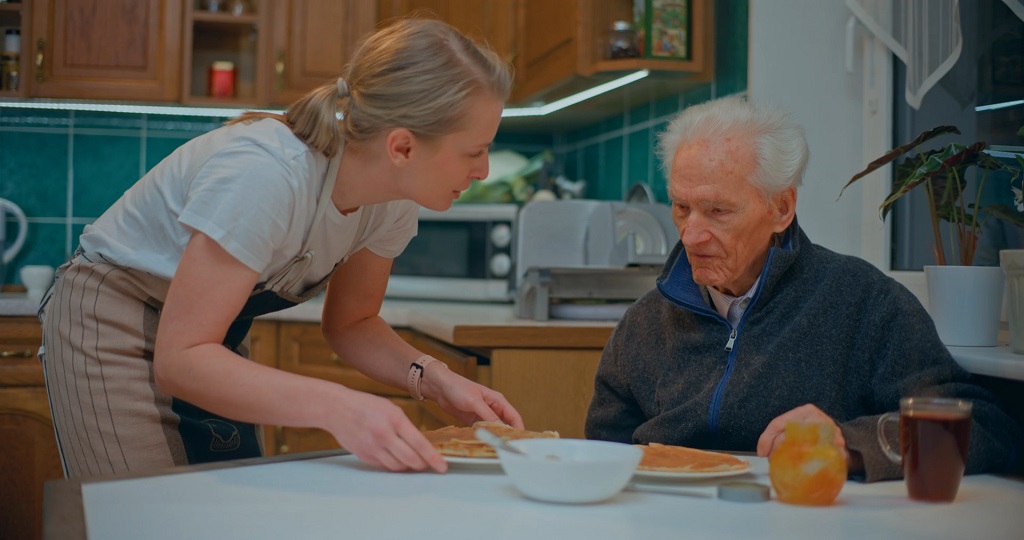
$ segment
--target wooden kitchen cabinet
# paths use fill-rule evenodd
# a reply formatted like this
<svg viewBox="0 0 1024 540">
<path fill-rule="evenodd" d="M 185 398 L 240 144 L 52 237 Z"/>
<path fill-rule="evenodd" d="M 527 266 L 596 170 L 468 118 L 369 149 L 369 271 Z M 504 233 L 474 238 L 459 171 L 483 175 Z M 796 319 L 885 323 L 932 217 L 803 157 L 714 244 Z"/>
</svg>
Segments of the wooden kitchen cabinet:
<svg viewBox="0 0 1024 540">
<path fill-rule="evenodd" d="M 9 98 L 24 97 L 26 85 L 24 73 L 28 59 L 27 50 L 28 37 L 30 33 L 30 4 L 22 2 L 14 3 L 0 3 L 0 39 L 5 39 L 7 30 L 17 31 L 20 35 L 19 46 L 20 53 L 16 54 L 6 49 L 6 41 L 0 41 L 0 51 L 3 55 L 0 59 L 0 64 L 5 73 L 0 86 L 0 98 Z M 16 75 L 17 82 L 14 89 L 6 89 L 7 71 L 9 70 Z M 9 64 L 8 57 L 16 58 L 16 64 Z"/>
<path fill-rule="evenodd" d="M 181 35 L 182 0 L 31 0 L 32 29 L 27 39 L 23 32 L 23 49 L 22 78 L 28 89 L 29 97 L 151 101 L 176 101 L 180 99 Z"/>
<path fill-rule="evenodd" d="M 373 32 L 378 18 L 377 7 L 373 2 L 364 0 L 290 0 L 272 2 L 270 23 L 272 32 L 270 51 L 272 57 L 264 63 L 267 67 L 267 94 L 272 104 L 286 106 L 315 88 L 341 76 L 355 50 L 364 38 Z"/>
<path fill-rule="evenodd" d="M 0 459 L 0 534 L 4 539 L 38 539 L 42 537 L 43 509 L 43 487 L 47 480 L 63 478 L 45 387 L 42 368 L 36 357 L 41 340 L 41 330 L 38 320 L 33 317 L 0 317 L 0 439 L 3 443 Z"/>
<path fill-rule="evenodd" d="M 219 0 L 214 2 L 202 0 L 187 0 L 184 7 L 183 56 L 181 83 L 182 101 L 192 104 L 258 104 L 266 101 L 266 94 L 260 94 L 260 89 L 265 86 L 269 68 L 264 61 L 267 50 L 270 2 L 263 0 Z M 231 96 L 214 96 L 210 94 L 210 80 L 211 68 L 214 62 L 231 62 L 233 72 Z"/>
<path fill-rule="evenodd" d="M 377 19 L 376 3 L 363 0 L 232 0 L 219 2 L 217 10 L 211 12 L 209 2 L 190 0 L 185 7 L 183 94 L 186 102 L 204 104 L 253 104 L 285 107 L 315 88 L 340 76 L 361 40 L 374 30 Z M 210 96 L 209 74 L 212 64 L 219 61 L 231 62 L 236 73 L 233 96 Z"/>
<path fill-rule="evenodd" d="M 550 430 L 557 431 L 564 438 L 584 438 L 584 426 L 587 410 L 593 395 L 595 375 L 602 351 L 598 349 L 548 349 L 502 348 L 493 350 L 490 359 L 490 387 L 502 393 L 508 401 L 516 407 L 528 429 L 538 431 Z"/>
<path fill-rule="evenodd" d="M 419 12 L 435 15 L 475 40 L 484 42 L 506 62 L 513 63 L 517 52 L 516 32 L 518 0 L 492 0 L 484 2 L 477 0 L 379 0 L 379 17 L 382 24 L 386 24 L 389 19 Z"/>
<path fill-rule="evenodd" d="M 606 59 L 607 36 L 613 22 L 619 20 L 633 21 L 633 0 L 520 0 L 517 29 L 518 33 L 519 53 L 516 57 L 517 85 L 512 94 L 512 102 L 550 101 L 635 71 L 646 69 L 670 77 L 675 86 L 651 82 L 645 83 L 656 93 L 678 92 L 681 85 L 710 81 L 713 73 L 713 17 L 711 0 L 690 0 L 690 60 L 637 58 Z"/>
</svg>

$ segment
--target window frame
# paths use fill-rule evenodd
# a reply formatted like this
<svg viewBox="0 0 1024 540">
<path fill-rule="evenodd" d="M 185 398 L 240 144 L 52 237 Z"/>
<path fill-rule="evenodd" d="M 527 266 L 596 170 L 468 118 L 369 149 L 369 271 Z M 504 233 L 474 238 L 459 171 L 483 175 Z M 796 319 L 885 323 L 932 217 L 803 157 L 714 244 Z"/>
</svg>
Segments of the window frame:
<svg viewBox="0 0 1024 540">
<path fill-rule="evenodd" d="M 893 148 L 893 55 L 880 40 L 870 35 L 865 35 L 862 40 L 863 62 L 863 121 L 862 138 L 863 162 L 868 163 Z M 864 220 L 861 224 L 861 257 L 870 262 L 911 291 L 927 309 L 927 289 L 923 271 L 897 271 L 892 269 L 892 233 L 891 214 L 879 227 L 878 207 L 892 189 L 892 165 L 885 165 L 860 182 L 863 187 L 862 203 Z"/>
</svg>

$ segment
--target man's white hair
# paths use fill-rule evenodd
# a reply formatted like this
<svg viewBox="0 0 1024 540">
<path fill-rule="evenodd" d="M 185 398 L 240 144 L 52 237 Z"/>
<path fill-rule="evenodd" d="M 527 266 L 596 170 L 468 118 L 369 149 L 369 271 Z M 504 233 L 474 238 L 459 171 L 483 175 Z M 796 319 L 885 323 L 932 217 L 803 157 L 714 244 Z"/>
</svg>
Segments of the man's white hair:
<svg viewBox="0 0 1024 540">
<path fill-rule="evenodd" d="M 673 160 L 680 145 L 701 141 L 705 141 L 713 145 L 731 136 L 749 136 L 753 142 L 756 162 L 754 174 L 748 180 L 768 198 L 790 187 L 797 188 L 801 185 L 809 154 L 803 128 L 791 120 L 786 112 L 773 106 L 750 102 L 739 96 L 729 96 L 689 107 L 679 113 L 658 137 L 656 154 L 666 175 L 670 175 Z"/>
</svg>

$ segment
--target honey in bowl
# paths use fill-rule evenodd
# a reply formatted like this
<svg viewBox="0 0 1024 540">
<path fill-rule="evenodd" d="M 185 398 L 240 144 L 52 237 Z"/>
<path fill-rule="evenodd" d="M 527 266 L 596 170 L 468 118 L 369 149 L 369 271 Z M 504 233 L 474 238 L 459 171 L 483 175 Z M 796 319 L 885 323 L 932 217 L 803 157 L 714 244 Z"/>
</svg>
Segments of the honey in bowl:
<svg viewBox="0 0 1024 540">
<path fill-rule="evenodd" d="M 827 423 L 788 422 L 785 428 L 785 437 L 769 458 L 769 476 L 780 502 L 799 505 L 824 506 L 831 505 L 838 495 L 847 478 L 847 467 L 844 452 L 833 444 L 834 425 Z"/>
</svg>

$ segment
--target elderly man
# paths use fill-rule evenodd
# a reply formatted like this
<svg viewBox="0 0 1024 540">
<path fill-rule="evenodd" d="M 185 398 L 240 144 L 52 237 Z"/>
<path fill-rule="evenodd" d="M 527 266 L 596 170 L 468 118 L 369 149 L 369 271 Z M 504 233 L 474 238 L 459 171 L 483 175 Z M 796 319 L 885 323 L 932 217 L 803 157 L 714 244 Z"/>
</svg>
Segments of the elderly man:
<svg viewBox="0 0 1024 540">
<path fill-rule="evenodd" d="M 586 425 L 587 438 L 639 443 L 653 442 L 731 451 L 754 451 L 767 457 L 780 442 L 787 420 L 808 420 L 835 423 L 836 443 L 847 451 L 850 474 L 871 481 L 901 477 L 902 471 L 882 454 L 874 430 L 880 413 L 897 410 L 899 398 L 912 395 L 958 396 L 973 401 L 973 423 L 967 473 L 1003 471 L 1013 468 L 1023 441 L 1021 430 L 951 357 L 939 339 L 929 316 L 910 292 L 863 260 L 835 253 L 813 244 L 795 220 L 797 193 L 809 154 L 802 129 L 778 110 L 727 97 L 680 112 L 659 140 L 658 155 L 669 174 L 669 195 L 680 238 L 654 289 L 636 302 L 617 327 L 602 355 Z"/>
</svg>

